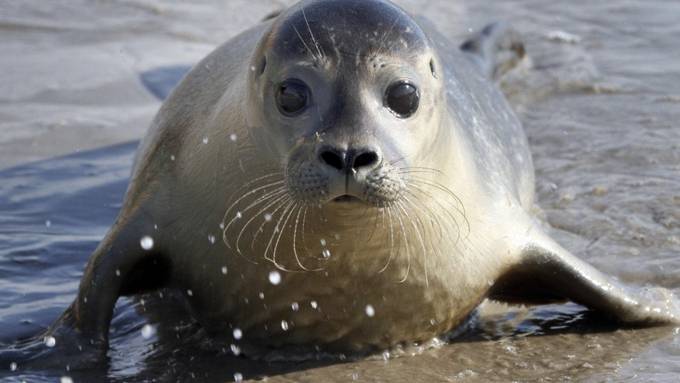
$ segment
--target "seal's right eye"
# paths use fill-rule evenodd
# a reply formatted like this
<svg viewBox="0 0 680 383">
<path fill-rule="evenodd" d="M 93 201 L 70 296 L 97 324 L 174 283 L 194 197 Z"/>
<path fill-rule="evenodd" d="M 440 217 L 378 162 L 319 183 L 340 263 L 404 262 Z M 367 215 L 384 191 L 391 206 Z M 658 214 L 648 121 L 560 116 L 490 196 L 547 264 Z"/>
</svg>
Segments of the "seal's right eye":
<svg viewBox="0 0 680 383">
<path fill-rule="evenodd" d="M 304 111 L 308 103 L 310 91 L 306 84 L 299 80 L 295 79 L 289 79 L 278 85 L 276 92 L 276 102 L 280 112 L 284 115 L 290 117 L 298 115 Z"/>
<path fill-rule="evenodd" d="M 414 114 L 418 108 L 419 102 L 419 92 L 416 86 L 406 81 L 401 80 L 393 83 L 387 89 L 384 102 L 386 107 L 390 109 L 398 118 L 407 118 Z"/>
</svg>

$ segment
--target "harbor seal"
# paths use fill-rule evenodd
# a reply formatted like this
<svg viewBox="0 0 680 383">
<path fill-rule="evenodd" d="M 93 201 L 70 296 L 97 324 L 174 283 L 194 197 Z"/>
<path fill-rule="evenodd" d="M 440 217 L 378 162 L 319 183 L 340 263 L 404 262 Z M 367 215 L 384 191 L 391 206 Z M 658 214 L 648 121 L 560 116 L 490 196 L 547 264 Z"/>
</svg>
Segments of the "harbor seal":
<svg viewBox="0 0 680 383">
<path fill-rule="evenodd" d="M 69 364 L 72 369 L 101 361 L 106 354 L 109 323 L 118 297 L 161 288 L 180 292 L 194 316 L 212 337 L 239 345 L 248 356 L 261 350 L 294 348 L 335 352 L 373 352 L 403 343 L 422 342 L 457 328 L 486 297 L 511 302 L 542 303 L 572 300 L 624 324 L 648 324 L 678 321 L 678 316 L 663 302 L 645 300 L 578 259 L 549 238 L 529 214 L 534 202 L 534 175 L 528 143 L 520 123 L 492 80 L 504 67 L 492 63 L 499 48 L 522 55 L 520 45 L 503 43 L 503 28 L 491 27 L 458 50 L 424 21 L 418 22 L 398 7 L 384 0 L 320 0 L 303 2 L 225 43 L 193 68 L 161 108 L 139 150 L 128 191 L 118 219 L 90 258 L 74 302 L 46 333 L 3 354 L 4 360 L 30 360 L 36 365 Z"/>
</svg>

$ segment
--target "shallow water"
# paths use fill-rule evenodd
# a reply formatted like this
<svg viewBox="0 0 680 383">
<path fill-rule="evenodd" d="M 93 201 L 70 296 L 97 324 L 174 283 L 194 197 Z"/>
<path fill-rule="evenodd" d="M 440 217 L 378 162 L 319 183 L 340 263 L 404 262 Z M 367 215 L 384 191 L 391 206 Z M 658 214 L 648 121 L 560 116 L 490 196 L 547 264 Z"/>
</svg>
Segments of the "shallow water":
<svg viewBox="0 0 680 383">
<path fill-rule="evenodd" d="M 40 331 L 72 301 L 84 263 L 118 212 L 136 144 L 160 104 L 139 79 L 141 73 L 156 68 L 194 63 L 217 45 L 289 1 L 203 2 L 119 1 L 0 1 L 0 169 L 0 318 L 0 344 Z M 445 0 L 399 2 L 427 16 L 454 40 L 492 20 L 507 19 L 525 35 L 535 67 L 508 79 L 504 86 L 520 112 L 530 138 L 536 166 L 539 212 L 561 243 L 602 270 L 630 284 L 663 286 L 678 292 L 680 287 L 680 128 L 680 70 L 680 3 L 665 1 L 570 2 L 562 3 L 524 0 L 452 5 Z M 266 372 L 269 381 L 291 382 L 346 381 L 384 382 L 431 381 L 674 381 L 680 372 L 680 336 L 675 328 L 617 329 L 592 319 L 577 305 L 549 306 L 531 309 L 485 304 L 477 321 L 454 343 L 408 356 L 330 364 L 313 362 L 268 364 L 224 356 L 207 346 L 200 330 L 168 299 L 145 299 L 119 301 L 112 328 L 109 369 L 69 374 L 76 381 L 148 381 L 230 380 L 237 371 L 250 378 Z M 54 381 L 63 374 L 29 375 L 0 372 L 0 379 Z M 159 332 L 147 339 L 140 335 L 146 322 Z"/>
</svg>

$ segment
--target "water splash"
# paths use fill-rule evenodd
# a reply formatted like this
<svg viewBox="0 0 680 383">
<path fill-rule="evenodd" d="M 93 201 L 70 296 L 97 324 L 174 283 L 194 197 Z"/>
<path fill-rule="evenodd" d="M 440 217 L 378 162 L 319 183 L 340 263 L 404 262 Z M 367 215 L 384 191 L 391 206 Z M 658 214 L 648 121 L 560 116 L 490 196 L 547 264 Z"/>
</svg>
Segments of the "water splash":
<svg viewBox="0 0 680 383">
<path fill-rule="evenodd" d="M 273 285 L 278 285 L 280 284 L 282 279 L 281 274 L 277 271 L 271 271 L 268 278 L 270 283 Z"/>
<path fill-rule="evenodd" d="M 234 328 L 233 331 L 233 335 L 234 339 L 238 340 L 242 339 L 243 334 L 241 329 L 239 328 Z"/>
<path fill-rule="evenodd" d="M 152 249 L 154 245 L 154 241 L 152 237 L 148 236 L 143 236 L 140 241 L 140 245 L 142 248 L 143 249 L 148 251 Z"/>
</svg>

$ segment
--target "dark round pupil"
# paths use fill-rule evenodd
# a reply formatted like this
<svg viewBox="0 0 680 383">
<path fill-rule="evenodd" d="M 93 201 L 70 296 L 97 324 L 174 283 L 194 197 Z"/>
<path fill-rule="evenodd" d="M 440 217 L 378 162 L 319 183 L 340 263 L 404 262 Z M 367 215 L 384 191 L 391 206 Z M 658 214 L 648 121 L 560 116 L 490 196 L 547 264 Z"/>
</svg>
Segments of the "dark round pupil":
<svg viewBox="0 0 680 383">
<path fill-rule="evenodd" d="M 279 86 L 276 96 L 276 100 L 279 107 L 282 112 L 287 115 L 292 115 L 301 112 L 307 104 L 308 93 L 308 89 L 306 85 L 298 81 L 288 80 Z"/>
<path fill-rule="evenodd" d="M 419 103 L 419 96 L 417 88 L 413 85 L 405 82 L 398 82 L 391 85 L 388 89 L 386 95 L 386 106 L 401 118 L 410 116 L 417 110 Z"/>
</svg>

